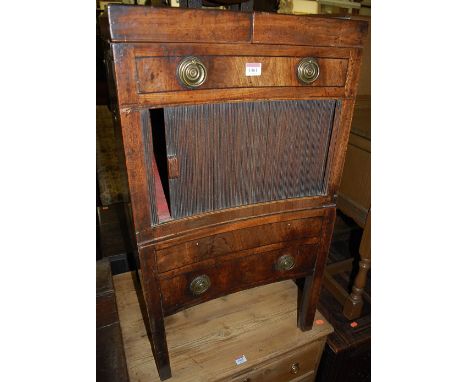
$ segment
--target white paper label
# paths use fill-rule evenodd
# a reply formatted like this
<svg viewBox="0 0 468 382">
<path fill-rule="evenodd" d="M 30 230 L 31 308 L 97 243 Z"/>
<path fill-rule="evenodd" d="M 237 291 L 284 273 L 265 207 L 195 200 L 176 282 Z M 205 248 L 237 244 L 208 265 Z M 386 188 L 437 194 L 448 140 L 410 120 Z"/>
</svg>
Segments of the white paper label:
<svg viewBox="0 0 468 382">
<path fill-rule="evenodd" d="M 236 365 L 240 365 L 246 362 L 247 360 L 245 356 L 246 355 L 242 355 L 242 356 L 236 359 L 235 361 Z"/>
<path fill-rule="evenodd" d="M 261 74 L 261 63 L 246 63 L 246 76 L 260 76 Z"/>
</svg>

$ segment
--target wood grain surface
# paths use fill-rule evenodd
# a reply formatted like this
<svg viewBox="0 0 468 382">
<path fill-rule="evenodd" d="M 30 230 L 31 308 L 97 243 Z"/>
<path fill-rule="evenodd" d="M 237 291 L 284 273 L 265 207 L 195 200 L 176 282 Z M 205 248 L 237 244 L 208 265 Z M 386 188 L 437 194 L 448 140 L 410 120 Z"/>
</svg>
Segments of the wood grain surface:
<svg viewBox="0 0 468 382">
<path fill-rule="evenodd" d="M 131 49 L 132 53 L 137 60 L 142 58 L 151 57 L 182 56 L 238 56 L 287 57 L 306 57 L 311 56 L 320 58 L 349 59 L 351 51 L 356 48 L 344 47 L 330 47 L 307 45 L 283 45 L 240 43 L 233 44 L 217 43 L 202 43 L 195 41 L 188 43 L 176 43 L 162 42 L 157 44 L 141 42 L 137 44 L 119 44 Z"/>
<path fill-rule="evenodd" d="M 119 319 L 114 287 L 112 277 L 110 264 L 107 258 L 96 262 L 96 380 L 100 382 L 128 382 L 129 380 Z"/>
<path fill-rule="evenodd" d="M 230 43 L 251 41 L 251 14 L 240 12 L 221 12 L 214 10 L 182 9 L 147 7 L 133 7 L 130 12 L 127 6 L 111 5 L 107 9 L 107 15 L 112 21 L 104 31 L 112 41 L 129 42 L 127 41 L 178 42 L 194 41 L 201 42 L 218 42 Z"/>
<path fill-rule="evenodd" d="M 346 96 L 346 88 L 342 86 L 335 87 L 329 86 L 272 87 L 254 87 L 232 88 L 210 89 L 184 90 L 176 92 L 148 93 L 138 94 L 136 90 L 136 84 L 129 83 L 129 88 L 132 92 L 130 97 L 121 99 L 123 110 L 132 110 L 142 108 L 152 108 L 181 105 L 210 104 L 236 102 L 246 102 L 280 100 L 299 100 L 310 99 L 323 100 L 338 99 Z"/>
<path fill-rule="evenodd" d="M 198 89 L 240 88 L 261 87 L 313 86 L 334 87 L 345 86 L 348 60 L 344 59 L 335 59 L 321 58 L 317 59 L 320 69 L 320 74 L 317 80 L 307 86 L 298 80 L 296 71 L 298 63 L 304 57 L 281 57 L 247 56 L 238 57 L 232 56 L 196 56 L 207 68 L 207 79 Z M 176 74 L 178 65 L 185 56 L 172 56 L 168 57 L 137 58 L 138 92 L 141 94 L 145 93 L 166 92 L 186 90 L 186 87 L 181 84 Z M 261 76 L 246 76 L 246 63 L 256 63 L 261 64 Z"/>
<path fill-rule="evenodd" d="M 301 347 L 294 351 L 288 353 L 278 359 L 274 359 L 266 364 L 258 367 L 252 370 L 232 379 L 232 382 L 266 382 L 314 382 L 317 370 L 322 354 L 325 343 L 325 340 L 318 340 L 311 344 Z"/>
<path fill-rule="evenodd" d="M 221 209 L 276 200 L 326 194 L 324 180 L 329 141 L 334 117 L 335 101 L 283 101 L 192 106 L 164 108 L 167 155 L 177 157 L 180 165 L 180 174 L 178 178 L 169 180 L 171 216 L 175 219 Z"/>
<path fill-rule="evenodd" d="M 145 143 L 144 124 L 148 122 L 148 118 L 144 118 L 148 115 L 148 110 L 127 112 L 120 111 L 119 116 L 121 125 L 128 126 L 124 129 L 121 129 L 123 146 L 125 153 L 125 167 L 129 185 L 130 198 L 132 202 L 133 224 L 133 228 L 137 231 L 144 227 L 153 225 L 152 207 L 154 203 L 155 194 L 149 192 L 150 189 L 148 176 L 149 172 L 147 167 L 148 163 L 144 148 Z M 139 206 L 140 203 L 145 205 L 144 209 Z M 140 148 L 137 151 L 133 148 L 136 146 Z M 136 206 L 133 201 L 138 201 Z"/>
<path fill-rule="evenodd" d="M 294 331 L 287 336 L 272 337 L 273 328 L 263 320 L 255 324 L 249 338 L 255 337 L 255 345 L 263 344 L 253 362 L 261 362 L 261 352 L 276 345 L 288 349 L 289 338 L 300 345 L 314 329 L 313 322 L 335 215 L 335 203 L 347 147 L 367 23 L 330 17 L 306 17 L 269 14 L 110 5 L 102 20 L 102 32 L 110 51 L 109 73 L 117 90 L 118 121 L 121 125 L 132 208 L 132 224 L 141 266 L 141 277 L 154 355 L 162 380 L 171 377 L 170 358 L 174 368 L 174 381 L 184 367 L 188 380 L 219 381 L 231 373 L 236 341 L 250 321 L 244 323 L 234 337 L 227 335 L 228 341 L 206 350 L 214 332 L 208 332 L 179 358 L 177 352 L 184 344 L 170 345 L 172 336 L 187 336 L 183 329 L 168 333 L 169 352 L 166 342 L 165 325 L 172 327 L 174 317 L 191 317 L 184 325 L 196 331 L 212 327 L 219 311 L 209 311 L 210 318 L 199 319 L 189 314 L 190 310 L 164 318 L 179 309 L 240 289 L 287 278 L 304 278 L 296 316 L 297 293 L 289 304 Z M 177 56 L 201 55 L 210 67 L 205 89 L 182 89 L 173 76 Z M 249 231 L 251 227 L 313 217 L 322 220 L 320 235 L 304 238 L 299 227 L 296 236 L 280 229 Z M 322 77 L 312 86 L 294 84 L 294 59 L 315 56 L 323 65 Z M 209 273 L 215 286 L 199 299 L 187 296 L 188 284 L 198 273 Z M 276 257 L 288 251 L 298 258 L 297 268 L 281 274 L 274 269 Z M 245 63 L 252 58 L 262 60 L 264 77 L 247 79 L 240 76 Z M 166 153 L 157 146 L 162 134 L 149 125 L 153 113 L 149 109 L 159 110 L 164 122 L 155 128 L 164 131 Z M 279 316 L 286 304 L 277 304 L 284 292 L 281 288 L 269 305 L 268 319 Z M 193 373 L 214 354 L 219 358 L 201 379 L 194 379 Z M 158 250 L 169 260 L 158 269 Z M 155 370 L 150 353 L 144 362 L 149 361 L 155 381 Z M 272 235 L 278 235 L 286 241 L 273 242 Z M 246 235 L 226 232 L 246 229 Z M 192 247 L 198 242 L 205 249 L 198 251 Z M 181 263 L 176 262 L 176 252 L 183 254 Z M 243 305 L 236 314 L 246 315 Z M 309 377 L 301 374 L 295 382 Z M 302 329 L 310 332 L 300 333 L 295 324 Z M 170 253 L 175 245 L 181 250 Z M 265 302 L 261 299 L 255 302 L 260 306 Z M 232 358 L 224 362 L 223 354 Z M 250 239 L 248 232 L 259 237 Z M 308 245 L 307 253 L 299 252 Z M 212 301 L 226 301 L 229 297 Z M 224 327 L 233 327 L 228 321 Z"/>
<path fill-rule="evenodd" d="M 253 16 L 254 25 L 252 42 L 257 43 L 278 44 L 301 45 L 330 46 L 362 46 L 363 40 L 367 33 L 367 22 L 355 20 L 346 20 L 334 18 L 326 18 L 318 16 L 304 16 L 284 15 L 262 12 L 256 12 Z"/>
<path fill-rule="evenodd" d="M 207 230 L 215 230 L 212 232 L 220 232 L 221 227 L 225 227 L 229 224 L 239 224 L 239 227 L 245 227 L 250 221 L 252 225 L 260 224 L 260 221 L 278 221 L 296 218 L 302 218 L 323 215 L 324 211 L 323 207 L 332 207 L 334 203 L 333 198 L 327 195 L 311 197 L 290 199 L 244 206 L 229 209 L 221 210 L 186 218 L 168 221 L 137 233 L 140 245 L 145 246 L 151 245 L 156 242 L 164 248 L 163 242 L 169 243 L 173 240 L 193 239 L 195 236 L 186 237 L 187 234 Z M 252 217 L 259 221 L 252 222 Z"/>
<path fill-rule="evenodd" d="M 222 212 L 227 213 L 226 219 L 220 219 L 217 212 L 212 214 L 216 217 L 212 220 L 206 219 L 210 215 L 205 215 L 168 222 L 167 226 L 174 226 L 180 229 L 176 234 L 165 236 L 161 235 L 161 240 L 147 244 L 150 246 L 156 243 L 155 248 L 159 250 L 190 241 L 201 239 L 208 236 L 215 235 L 257 226 L 272 223 L 317 217 L 322 217 L 326 214 L 327 208 L 322 208 L 308 209 L 303 207 L 293 211 L 279 212 L 276 207 L 269 211 L 265 207 L 263 210 L 259 209 L 258 211 L 264 211 L 264 213 L 252 214 L 251 209 L 247 208 L 244 214 L 238 214 L 238 209 L 232 209 Z M 313 231 L 317 228 L 315 224 L 309 228 Z M 204 224 L 199 224 L 201 220 Z M 263 207 L 267 206 L 266 202 Z M 167 232 L 171 231 L 171 227 Z"/>
<path fill-rule="evenodd" d="M 324 320 L 322 325 L 315 324 L 310 331 L 303 333 L 296 327 L 296 311 L 297 289 L 293 281 L 285 281 L 240 292 L 193 307 L 165 319 L 167 339 L 173 372 L 171 382 L 220 382 L 236 377 L 248 378 L 252 371 L 260 369 L 271 362 L 283 359 L 305 346 L 312 346 L 319 341 L 323 341 L 333 330 L 320 313 L 316 313 L 316 320 Z M 113 277 L 114 281 L 127 363 L 131 382 L 147 382 L 160 381 L 154 362 L 149 339 L 147 335 L 138 300 L 138 296 L 130 272 Z M 234 360 L 243 355 L 247 356 L 247 362 L 237 366 Z"/>
<path fill-rule="evenodd" d="M 146 42 L 223 42 L 227 43 L 250 42 L 256 43 L 327 46 L 362 46 L 363 40 L 367 32 L 367 22 L 356 20 L 348 20 L 319 16 L 295 16 L 261 12 L 248 13 L 244 12 L 220 12 L 216 10 L 158 8 L 154 7 L 135 7 L 129 11 L 129 7 L 116 4 L 111 4 L 105 13 L 103 19 L 102 35 L 114 42 L 133 42 L 137 41 Z M 114 22 L 106 22 L 106 18 Z"/>
<path fill-rule="evenodd" d="M 321 244 L 318 252 L 313 275 L 308 275 L 304 281 L 304 285 L 301 289 L 301 296 L 300 303 L 298 307 L 298 325 L 303 331 L 312 329 L 314 314 L 317 307 L 325 265 L 331 242 L 334 224 L 336 216 L 336 208 L 331 208 L 326 210 L 326 217 L 321 234 Z"/>
<path fill-rule="evenodd" d="M 118 100 L 121 107 L 136 107 L 145 105 L 149 107 L 156 107 L 164 105 L 203 103 L 228 101 L 264 99 L 295 99 L 315 97 L 342 97 L 346 95 L 346 88 L 342 86 L 321 86 L 319 81 L 311 86 L 299 84 L 295 86 L 265 86 L 210 89 L 199 88 L 195 90 L 180 87 L 177 92 L 159 92 L 139 93 L 138 84 L 137 63 L 141 60 L 156 59 L 168 62 L 164 57 L 203 56 L 212 56 L 224 59 L 245 56 L 270 58 L 287 57 L 314 57 L 320 60 L 343 63 L 348 62 L 356 48 L 338 47 L 321 47 L 302 45 L 297 46 L 256 44 L 201 44 L 196 42 L 183 44 L 173 43 L 158 44 L 140 43 L 110 43 L 114 58 L 119 64 L 115 66 L 115 81 L 120 90 Z M 329 72 L 327 81 L 332 81 L 331 76 L 332 72 L 339 72 L 340 66 L 333 65 L 327 72 L 328 67 L 325 68 L 325 73 Z M 348 65 L 347 80 L 355 71 L 355 66 Z M 174 68 L 171 78 L 165 75 L 167 81 L 177 81 Z M 140 77 L 144 80 L 148 75 L 151 80 L 151 74 L 139 73 Z M 287 72 L 280 75 L 286 78 L 291 71 L 291 67 L 287 67 Z M 345 85 L 352 88 L 354 82 L 346 80 Z M 151 81 L 158 81 L 156 74 Z M 233 76 L 233 73 L 224 72 L 228 76 Z M 167 71 L 163 66 L 160 70 Z"/>
<path fill-rule="evenodd" d="M 241 290 L 264 284 L 281 280 L 313 275 L 319 246 L 317 242 L 308 244 L 306 240 L 292 242 L 285 248 L 263 252 L 254 251 L 229 259 L 220 259 L 212 264 L 205 264 L 197 269 L 183 273 L 171 278 L 167 279 L 162 274 L 160 281 L 163 300 L 163 307 L 166 314 L 171 314 L 187 307 L 195 305 L 208 300 Z M 211 285 L 207 291 L 199 296 L 194 296 L 190 290 L 190 283 L 199 275 L 207 275 L 211 281 Z M 280 257 L 285 255 L 293 257 L 295 264 L 291 270 L 283 271 L 277 269 L 277 262 Z"/>
<path fill-rule="evenodd" d="M 322 218 L 310 218 L 308 219 L 291 220 L 260 225 L 234 230 L 223 232 L 217 234 L 213 232 L 208 236 L 200 237 L 193 240 L 189 240 L 185 239 L 182 243 L 173 245 L 169 247 L 157 250 L 157 266 L 160 273 L 192 263 L 232 253 L 269 245 L 279 243 L 286 242 L 319 236 L 322 228 Z"/>
</svg>

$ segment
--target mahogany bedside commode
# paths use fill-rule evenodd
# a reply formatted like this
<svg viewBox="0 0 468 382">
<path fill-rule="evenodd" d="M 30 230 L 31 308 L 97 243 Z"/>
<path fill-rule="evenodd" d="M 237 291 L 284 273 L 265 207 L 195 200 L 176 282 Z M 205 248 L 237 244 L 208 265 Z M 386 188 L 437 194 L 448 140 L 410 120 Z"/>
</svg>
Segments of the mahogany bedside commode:
<svg viewBox="0 0 468 382">
<path fill-rule="evenodd" d="M 164 317 L 202 302 L 251 287 L 286 279 L 296 279 L 299 286 L 298 327 L 308 331 L 312 326 L 335 218 L 336 196 L 344 161 L 358 79 L 362 44 L 367 31 L 367 22 L 334 18 L 223 11 L 110 5 L 102 20 L 102 32 L 108 43 L 108 64 L 111 83 L 115 90 L 114 111 L 123 143 L 130 195 L 132 224 L 140 264 L 141 278 L 156 362 L 161 379 L 170 378 L 171 372 L 164 329 Z"/>
</svg>

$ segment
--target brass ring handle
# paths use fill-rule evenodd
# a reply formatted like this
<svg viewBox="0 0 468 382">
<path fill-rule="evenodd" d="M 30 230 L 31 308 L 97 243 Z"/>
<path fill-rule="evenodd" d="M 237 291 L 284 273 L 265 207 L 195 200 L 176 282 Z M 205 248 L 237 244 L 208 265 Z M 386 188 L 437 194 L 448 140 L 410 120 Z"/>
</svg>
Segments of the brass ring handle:
<svg viewBox="0 0 468 382">
<path fill-rule="evenodd" d="M 278 258 L 276 266 L 279 271 L 287 271 L 293 269 L 295 265 L 295 261 L 293 257 L 289 255 L 282 255 L 282 256 Z"/>
<path fill-rule="evenodd" d="M 190 290 L 194 296 L 197 296 L 202 294 L 208 290 L 211 284 L 210 278 L 206 275 L 202 275 L 194 278 L 190 284 Z"/>
<path fill-rule="evenodd" d="M 297 363 L 294 363 L 291 367 L 290 371 L 292 374 L 296 374 L 298 373 L 300 368 L 299 367 L 299 363 L 295 362 Z"/>
<path fill-rule="evenodd" d="M 177 75 L 182 84 L 187 87 L 191 88 L 195 88 L 201 86 L 205 82 L 207 75 L 207 71 L 206 67 L 199 58 L 193 56 L 184 58 L 179 64 L 177 68 Z"/>
<path fill-rule="evenodd" d="M 307 57 L 302 59 L 299 63 L 297 67 L 297 76 L 300 81 L 305 84 L 310 84 L 316 80 L 319 76 L 320 72 L 319 67 L 317 60 L 311 57 Z"/>
</svg>

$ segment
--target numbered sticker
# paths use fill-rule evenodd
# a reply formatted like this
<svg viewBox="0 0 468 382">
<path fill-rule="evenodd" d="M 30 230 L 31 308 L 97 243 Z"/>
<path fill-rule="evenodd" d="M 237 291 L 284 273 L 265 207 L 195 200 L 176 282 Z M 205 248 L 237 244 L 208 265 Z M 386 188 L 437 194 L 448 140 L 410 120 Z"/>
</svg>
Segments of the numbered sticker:
<svg viewBox="0 0 468 382">
<path fill-rule="evenodd" d="M 247 360 L 245 356 L 246 355 L 242 355 L 242 356 L 236 359 L 235 361 L 236 365 L 240 365 L 246 362 Z"/>
<path fill-rule="evenodd" d="M 260 76 L 261 74 L 261 68 L 262 64 L 260 63 L 246 63 L 246 76 Z"/>
</svg>

